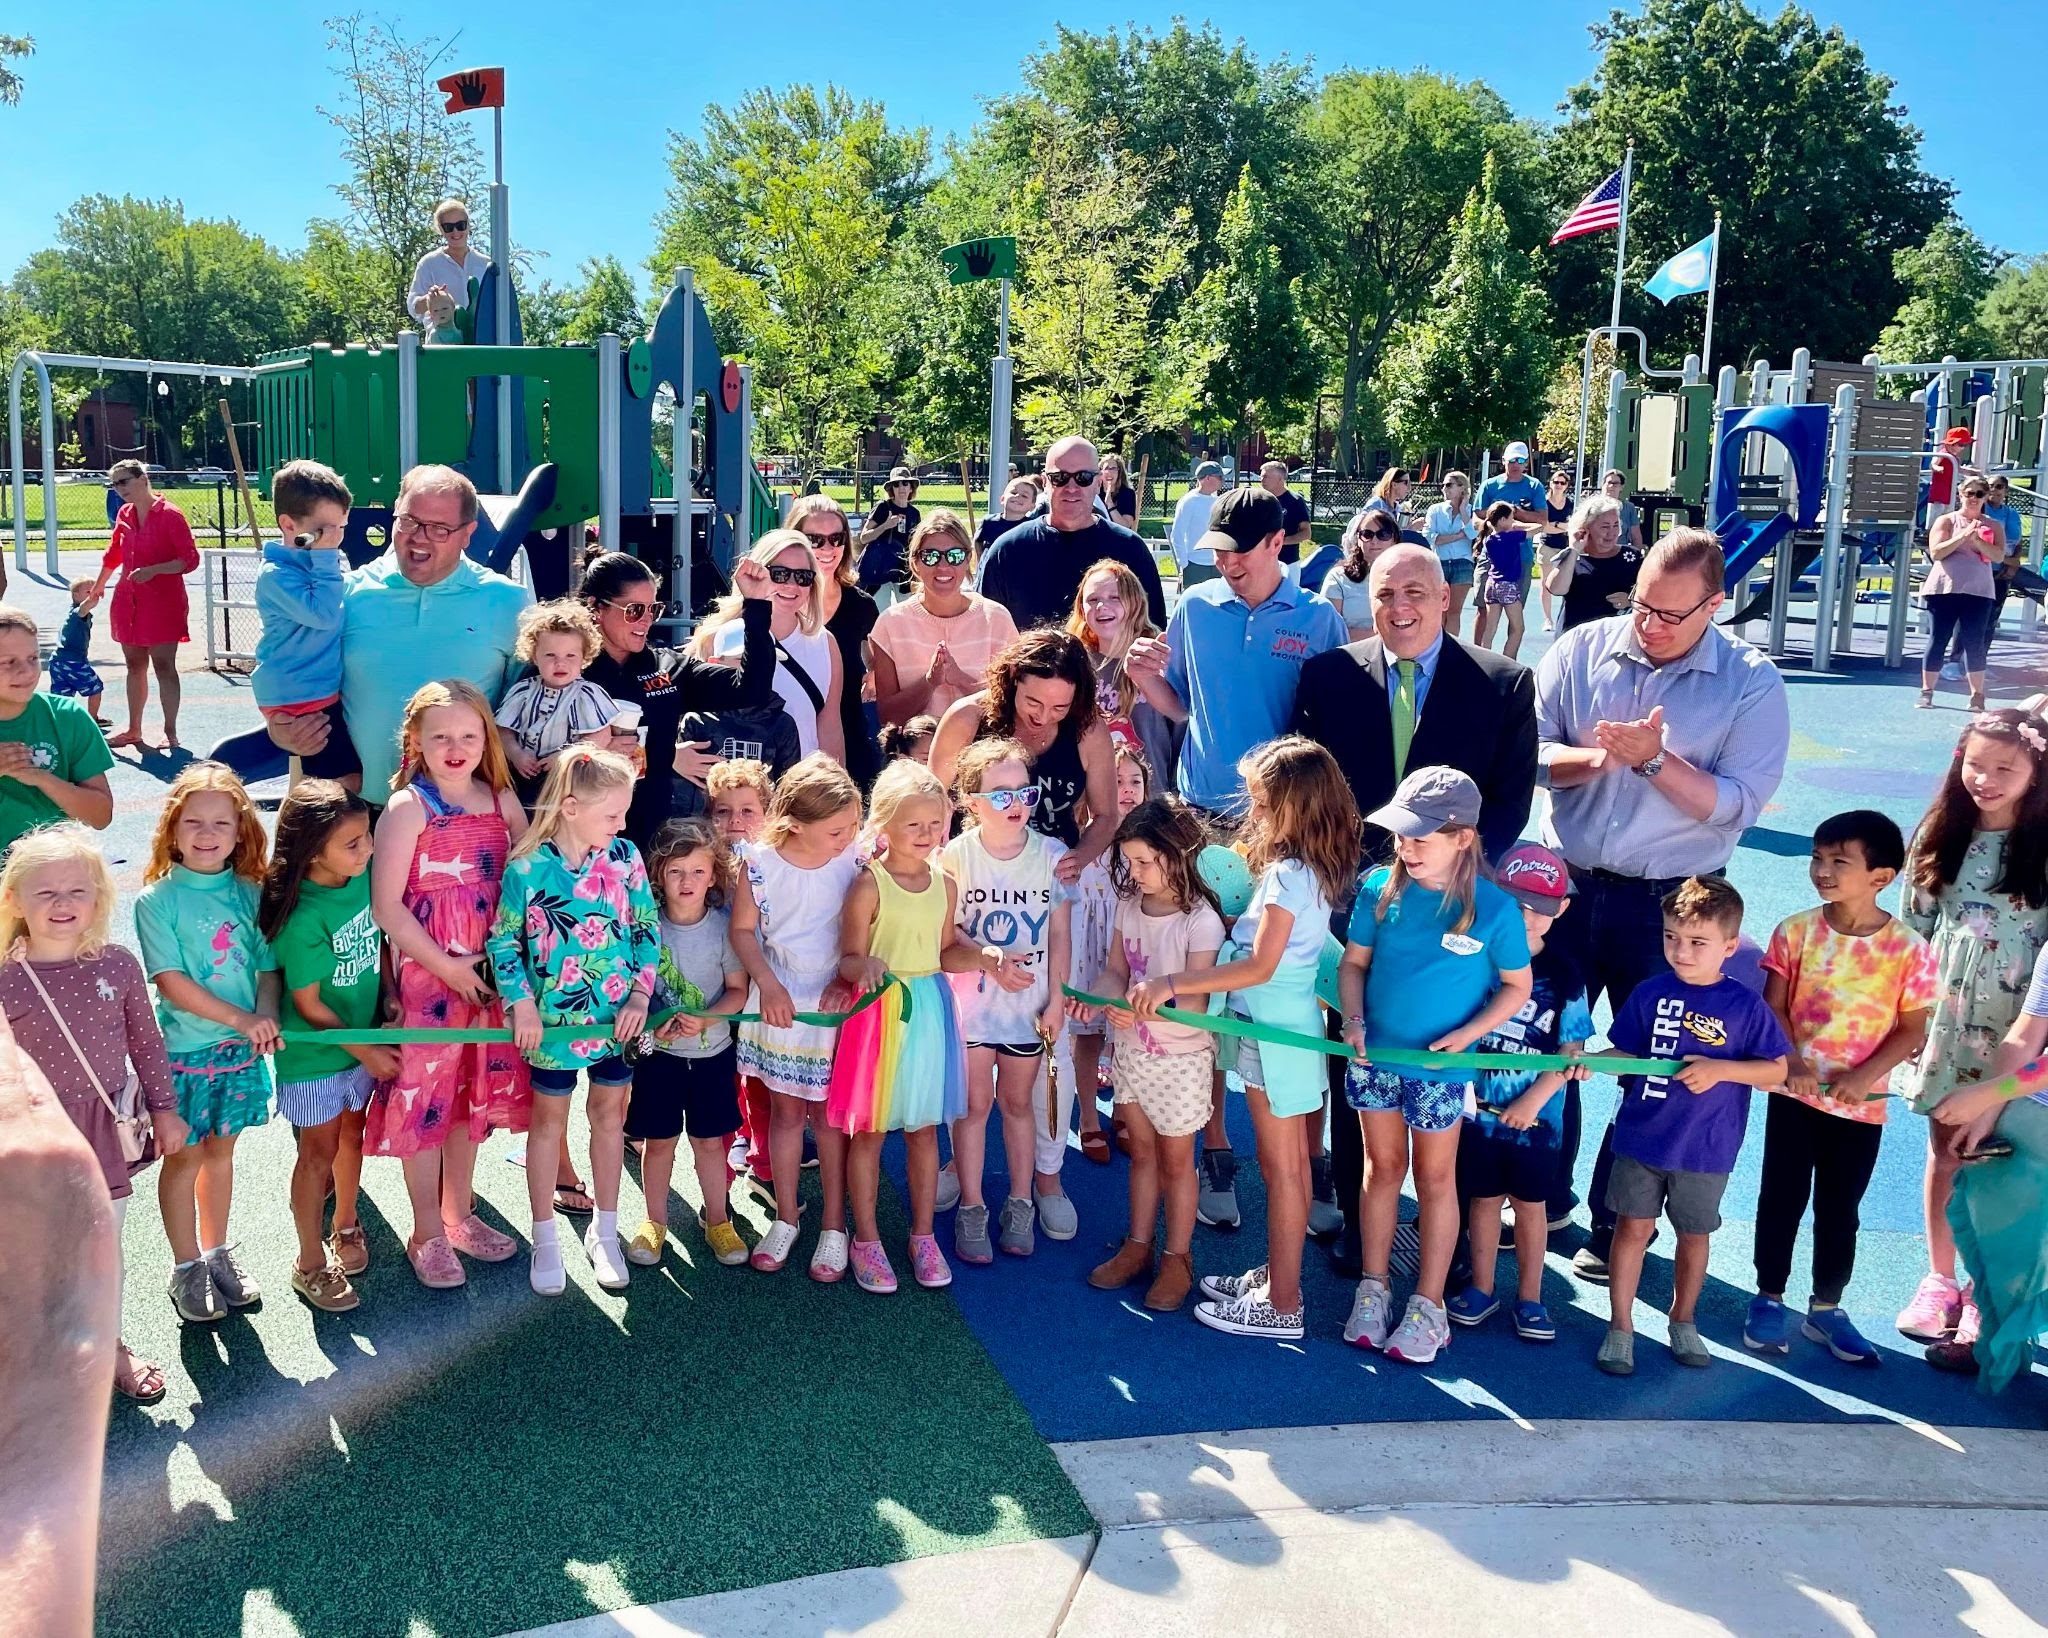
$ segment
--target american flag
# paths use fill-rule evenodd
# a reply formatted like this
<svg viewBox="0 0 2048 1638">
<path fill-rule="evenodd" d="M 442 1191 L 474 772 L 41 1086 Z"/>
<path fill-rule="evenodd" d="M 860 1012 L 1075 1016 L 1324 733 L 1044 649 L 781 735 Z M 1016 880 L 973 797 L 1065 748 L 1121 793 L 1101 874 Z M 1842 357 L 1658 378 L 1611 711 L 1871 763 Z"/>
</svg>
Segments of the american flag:
<svg viewBox="0 0 2048 1638">
<path fill-rule="evenodd" d="M 1554 245 L 1568 239 L 1617 227 L 1620 219 L 1623 171 L 1618 168 L 1583 199 L 1556 230 L 1550 243 Z"/>
</svg>

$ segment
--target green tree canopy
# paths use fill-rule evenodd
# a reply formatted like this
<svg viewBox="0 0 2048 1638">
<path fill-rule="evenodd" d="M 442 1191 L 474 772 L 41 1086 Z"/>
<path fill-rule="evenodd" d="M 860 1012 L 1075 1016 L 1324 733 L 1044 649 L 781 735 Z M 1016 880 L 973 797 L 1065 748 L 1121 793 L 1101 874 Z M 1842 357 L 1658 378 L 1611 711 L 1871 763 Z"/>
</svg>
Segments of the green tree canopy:
<svg viewBox="0 0 2048 1638">
<path fill-rule="evenodd" d="M 1654 353 L 1670 360 L 1699 345 L 1698 303 L 1659 307 L 1640 296 L 1642 279 L 1673 252 L 1709 231 L 1716 208 L 1725 219 L 1716 316 L 1717 353 L 1726 359 L 1787 358 L 1801 345 L 1820 358 L 1860 358 L 1904 298 L 1893 256 L 1920 243 L 1946 214 L 1952 190 L 1921 168 L 1919 132 L 1892 101 L 1893 81 L 1871 69 L 1854 41 L 1794 4 L 1767 20 L 1738 0 L 1647 0 L 1639 13 L 1615 12 L 1591 30 L 1603 56 L 1593 78 L 1570 91 L 1550 154 L 1553 202 L 1560 216 L 1636 147 L 1624 320 L 1646 330 Z M 1606 322 L 1613 263 L 1614 238 L 1601 233 L 1568 242 L 1555 252 L 1550 287 L 1566 334 Z"/>
<path fill-rule="evenodd" d="M 2024 359 L 2048 357 L 2048 254 L 2011 262 L 2000 271 L 1985 297 L 1979 317 L 1988 335 L 1991 356 Z"/>
<path fill-rule="evenodd" d="M 9 65 L 11 59 L 24 58 L 34 52 L 34 41 L 31 37 L 0 34 L 0 105 L 13 105 L 19 102 L 23 83 L 19 73 Z"/>
<path fill-rule="evenodd" d="M 1197 422 L 1231 433 L 1250 423 L 1269 430 L 1297 413 L 1316 386 L 1319 365 L 1302 311 L 1301 279 L 1290 275 L 1277 248 L 1273 204 L 1247 164 L 1225 208 L 1217 238 L 1218 258 L 1201 280 L 1181 316 L 1181 356 L 1201 370 Z"/>
<path fill-rule="evenodd" d="M 1890 362 L 1934 361 L 1950 355 L 1965 360 L 1987 357 L 1994 347 L 1979 312 L 1994 283 L 1995 259 L 1988 246 L 1952 217 L 1937 225 L 1922 244 L 1896 253 L 1894 271 L 1908 296 L 1878 339 L 1877 350 Z"/>
</svg>

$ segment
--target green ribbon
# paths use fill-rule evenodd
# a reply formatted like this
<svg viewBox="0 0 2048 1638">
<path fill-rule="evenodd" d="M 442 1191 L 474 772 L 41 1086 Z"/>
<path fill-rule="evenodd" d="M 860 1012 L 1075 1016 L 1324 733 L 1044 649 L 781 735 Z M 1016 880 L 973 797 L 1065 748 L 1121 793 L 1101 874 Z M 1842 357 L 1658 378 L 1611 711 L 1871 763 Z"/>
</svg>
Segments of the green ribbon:
<svg viewBox="0 0 2048 1638">
<path fill-rule="evenodd" d="M 511 1043 L 514 1033 L 508 1028 L 390 1028 L 281 1029 L 279 1038 L 287 1044 L 319 1044 L 339 1046 L 432 1043 L 461 1045 Z M 908 988 L 895 974 L 886 975 L 883 985 L 865 994 L 845 1012 L 797 1011 L 795 1022 L 822 1027 L 836 1027 L 878 1001 L 893 988 L 901 991 L 906 1021 L 910 1017 L 912 997 Z M 677 1016 L 690 1016 L 732 1023 L 765 1021 L 759 1012 L 716 1013 L 707 1007 L 676 1007 L 649 1018 L 646 1028 L 651 1033 Z M 549 1026 L 542 1031 L 542 1044 L 588 1040 L 609 1034 L 608 1026 L 595 1024 Z"/>
</svg>

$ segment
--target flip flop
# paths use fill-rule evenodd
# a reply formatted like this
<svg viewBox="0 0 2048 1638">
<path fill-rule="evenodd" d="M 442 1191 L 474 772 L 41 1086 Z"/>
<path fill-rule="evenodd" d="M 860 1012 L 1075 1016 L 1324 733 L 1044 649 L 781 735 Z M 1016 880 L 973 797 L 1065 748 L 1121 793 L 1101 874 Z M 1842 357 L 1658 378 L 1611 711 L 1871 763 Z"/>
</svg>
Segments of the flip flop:
<svg viewBox="0 0 2048 1638">
<path fill-rule="evenodd" d="M 146 750 L 154 748 L 139 734 L 128 731 L 108 736 L 107 743 L 110 749 L 134 747 Z"/>
<path fill-rule="evenodd" d="M 569 1185 L 557 1185 L 554 1191 L 554 1204 L 556 1211 L 569 1216 L 589 1216 L 595 1211 L 594 1200 L 584 1182 L 579 1181 Z"/>
</svg>

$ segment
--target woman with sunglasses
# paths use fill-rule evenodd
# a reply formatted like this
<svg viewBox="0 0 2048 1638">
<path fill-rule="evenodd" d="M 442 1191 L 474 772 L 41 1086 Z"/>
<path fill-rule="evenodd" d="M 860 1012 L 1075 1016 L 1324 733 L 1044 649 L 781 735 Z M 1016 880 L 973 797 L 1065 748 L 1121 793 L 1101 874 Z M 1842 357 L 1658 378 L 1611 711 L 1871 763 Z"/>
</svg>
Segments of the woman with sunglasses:
<svg viewBox="0 0 2048 1638">
<path fill-rule="evenodd" d="M 1368 577 L 1372 563 L 1401 539 L 1398 521 L 1389 511 L 1369 504 L 1355 515 L 1343 534 L 1343 558 L 1327 574 L 1320 588 L 1321 596 L 1335 608 L 1345 624 L 1349 640 L 1356 643 L 1374 635 L 1374 617 Z"/>
<path fill-rule="evenodd" d="M 1561 466 L 1551 472 L 1546 486 L 1545 509 L 1548 528 L 1540 532 L 1537 540 L 1535 571 L 1540 590 L 1540 604 L 1546 632 L 1557 630 L 1552 591 L 1549 584 L 1551 571 L 1563 561 L 1571 545 L 1570 525 L 1574 522 L 1571 495 L 1572 474 Z"/>
<path fill-rule="evenodd" d="M 200 558 L 188 521 L 176 507 L 156 496 L 143 463 L 127 458 L 109 468 L 109 481 L 122 501 L 93 591 L 97 597 L 117 569 L 122 571 L 110 601 L 111 633 L 123 652 L 128 720 L 126 729 L 107 740 L 110 747 L 152 748 L 142 729 L 151 672 L 156 675 L 162 708 L 165 749 L 177 750 L 181 686 L 176 663 L 178 645 L 189 641 L 188 599 L 184 576 L 199 566 Z"/>
<path fill-rule="evenodd" d="M 875 599 L 857 584 L 847 516 L 837 500 L 823 493 L 801 497 L 792 505 L 787 522 L 809 540 L 818 573 L 824 624 L 837 647 L 843 682 L 840 705 L 841 730 L 846 750 L 844 767 L 865 792 L 883 766 L 868 689 L 868 646 L 879 615 Z"/>
<path fill-rule="evenodd" d="M 702 742 L 677 743 L 684 714 L 764 706 L 774 701 L 773 679 L 777 666 L 767 597 L 772 585 L 766 568 L 744 559 L 734 566 L 733 583 L 744 597 L 741 660 L 737 670 L 700 660 L 682 650 L 650 645 L 652 627 L 667 611 L 647 564 L 625 552 L 604 552 L 587 559 L 579 594 L 598 624 L 602 649 L 583 674 L 623 704 L 641 707 L 647 771 L 635 787 L 627 818 L 627 835 L 644 850 L 675 807 L 677 776 L 699 785 L 716 758 Z M 636 736 L 617 735 L 614 749 L 632 750 Z"/>
<path fill-rule="evenodd" d="M 981 690 L 992 658 L 1016 638 L 1015 624 L 1006 608 L 970 590 L 977 556 L 959 516 L 940 508 L 921 524 L 910 542 L 909 559 L 917 591 L 884 610 L 875 624 L 869 646 L 876 704 L 883 723 L 906 723 L 919 714 L 941 715 L 958 700 Z M 1018 479 L 1011 486 L 1033 490 L 1028 480 Z"/>
<path fill-rule="evenodd" d="M 1392 519 L 1397 530 L 1402 526 L 1404 510 L 1412 491 L 1413 475 L 1405 468 L 1391 467 L 1384 472 L 1365 504 L 1365 510 L 1383 512 Z"/>
<path fill-rule="evenodd" d="M 1444 474 L 1442 499 L 1428 509 L 1422 531 L 1439 558 L 1450 599 L 1444 624 L 1445 631 L 1454 638 L 1460 637 L 1463 613 L 1475 579 L 1473 548 L 1476 537 L 1476 519 L 1471 501 L 1471 481 L 1468 474 L 1458 469 Z"/>
<path fill-rule="evenodd" d="M 1112 522 L 1135 532 L 1138 526 L 1138 497 L 1130 482 L 1128 469 L 1122 456 L 1112 452 L 1101 456 L 1100 495 Z"/>
<path fill-rule="evenodd" d="M 443 199 L 433 213 L 435 232 L 441 236 L 442 244 L 419 259 L 407 300 L 407 309 L 420 324 L 429 342 L 463 340 L 458 314 L 470 306 L 472 280 L 480 285 L 491 264 L 488 258 L 471 247 L 471 218 L 467 206 L 458 199 Z"/>
<path fill-rule="evenodd" d="M 781 528 L 767 532 L 740 560 L 760 566 L 769 578 L 770 625 L 778 653 L 772 689 L 797 729 L 799 758 L 820 752 L 845 765 L 846 752 L 840 714 L 844 672 L 836 643 L 825 629 L 819 571 L 808 539 L 799 529 Z M 744 602 L 737 590 L 715 603 L 689 642 L 692 654 L 723 665 L 739 662 L 743 637 L 738 622 Z"/>
</svg>

